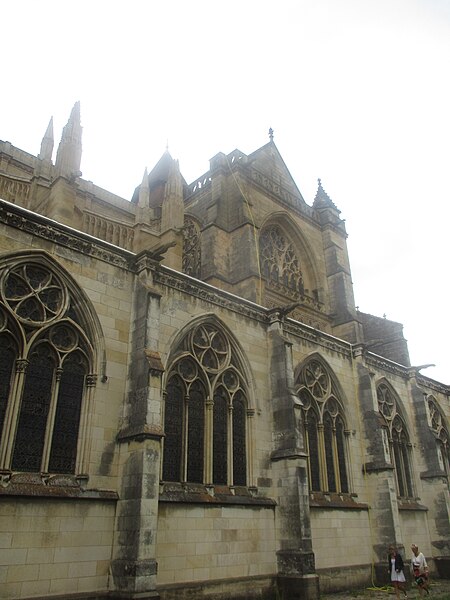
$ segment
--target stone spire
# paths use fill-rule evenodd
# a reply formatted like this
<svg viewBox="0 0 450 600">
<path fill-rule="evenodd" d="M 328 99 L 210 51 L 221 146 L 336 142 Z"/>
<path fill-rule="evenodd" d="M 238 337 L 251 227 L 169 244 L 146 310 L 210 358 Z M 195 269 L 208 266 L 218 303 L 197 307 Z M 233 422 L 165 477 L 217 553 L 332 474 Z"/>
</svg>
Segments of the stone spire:
<svg viewBox="0 0 450 600">
<path fill-rule="evenodd" d="M 147 168 L 145 168 L 143 177 L 141 185 L 139 186 L 138 207 L 141 208 L 149 208 L 149 184 L 148 173 Z"/>
<path fill-rule="evenodd" d="M 60 174 L 70 178 L 82 176 L 80 171 L 82 147 L 81 145 L 82 131 L 80 120 L 80 103 L 78 100 L 72 109 L 70 117 L 66 125 L 63 130 L 61 140 L 58 149 L 56 159 L 56 167 Z"/>
<path fill-rule="evenodd" d="M 162 219 L 161 230 L 174 229 L 179 229 L 183 227 L 184 221 L 184 210 L 183 187 L 183 183 L 178 160 L 172 159 L 169 167 L 164 194 L 164 198 L 162 206 Z"/>
<path fill-rule="evenodd" d="M 52 162 L 51 161 L 53 152 L 54 144 L 53 121 L 53 117 L 51 117 L 44 136 L 41 143 L 40 154 L 39 152 L 38 158 Z"/>
<path fill-rule="evenodd" d="M 322 186 L 321 180 L 319 177 L 318 182 L 318 187 L 315 198 L 313 204 L 313 208 L 318 209 L 331 208 L 340 213 L 339 209 L 337 207 L 325 191 Z"/>
</svg>

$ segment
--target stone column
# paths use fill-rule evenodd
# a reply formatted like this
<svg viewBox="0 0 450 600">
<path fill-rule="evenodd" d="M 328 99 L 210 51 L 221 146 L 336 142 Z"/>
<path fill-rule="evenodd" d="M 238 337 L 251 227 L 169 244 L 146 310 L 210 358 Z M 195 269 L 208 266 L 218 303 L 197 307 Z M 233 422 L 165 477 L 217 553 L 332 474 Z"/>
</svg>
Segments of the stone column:
<svg viewBox="0 0 450 600">
<path fill-rule="evenodd" d="M 269 329 L 269 336 L 272 352 L 270 369 L 274 426 L 274 449 L 271 457 L 273 462 L 274 480 L 278 481 L 277 537 L 278 581 L 282 597 L 291 600 L 317 599 L 319 595 L 319 584 L 312 547 L 309 502 L 308 475 L 308 466 L 302 426 L 301 402 L 295 393 L 291 347 L 291 343 L 282 336 L 282 323 L 275 314 L 272 318 L 272 324 Z"/>
<path fill-rule="evenodd" d="M 156 541 L 162 436 L 161 417 L 162 413 L 161 406 L 162 398 L 161 379 L 163 368 L 158 352 L 160 297 L 152 287 L 149 265 L 144 256 L 142 262 L 136 264 L 139 276 L 136 280 L 134 303 L 134 317 L 131 334 L 132 344 L 129 369 L 129 381 L 124 424 L 118 436 L 120 446 L 120 475 L 119 498 L 116 516 L 116 527 L 113 558 L 111 568 L 114 584 L 113 598 L 159 598 L 156 588 L 157 563 L 156 558 Z"/>
</svg>

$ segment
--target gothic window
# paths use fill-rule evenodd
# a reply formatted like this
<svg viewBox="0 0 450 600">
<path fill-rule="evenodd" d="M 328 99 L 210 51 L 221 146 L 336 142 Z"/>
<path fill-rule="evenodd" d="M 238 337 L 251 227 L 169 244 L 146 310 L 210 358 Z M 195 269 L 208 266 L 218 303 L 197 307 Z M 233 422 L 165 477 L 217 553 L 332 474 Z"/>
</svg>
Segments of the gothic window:
<svg viewBox="0 0 450 600">
<path fill-rule="evenodd" d="M 81 325 L 80 298 L 72 299 L 72 294 L 62 280 L 45 264 L 23 259 L 0 269 L 0 468 L 15 471 L 62 473 L 75 473 L 81 414 L 87 379 L 92 361 L 92 348 Z"/>
<path fill-rule="evenodd" d="M 442 469 L 446 474 L 450 485 L 450 435 L 444 419 L 439 409 L 435 398 L 430 395 L 427 399 L 428 408 L 431 428 L 436 439 L 438 459 Z"/>
<path fill-rule="evenodd" d="M 349 493 L 347 449 L 347 443 L 348 433 L 345 428 L 343 409 L 336 387 L 330 374 L 323 364 L 316 359 L 312 359 L 302 368 L 296 381 L 297 392 L 302 404 L 305 436 L 309 458 L 309 478 L 311 491 L 320 491 L 344 493 Z"/>
<path fill-rule="evenodd" d="M 413 497 L 414 493 L 413 488 L 411 469 L 411 446 L 407 430 L 406 425 L 400 413 L 398 400 L 389 386 L 384 383 L 380 383 L 377 387 L 377 392 L 378 408 L 388 435 L 390 451 L 391 461 L 394 466 L 396 478 L 398 495 L 401 497 Z"/>
<path fill-rule="evenodd" d="M 183 232 L 184 232 L 183 248 L 182 267 L 183 272 L 199 279 L 201 275 L 201 254 L 200 233 L 198 225 L 190 218 L 186 217 L 185 219 Z"/>
<path fill-rule="evenodd" d="M 222 485 L 247 485 L 247 436 L 248 398 L 244 378 L 233 345 L 226 335 L 213 324 L 203 323 L 191 330 L 182 340 L 169 369 L 165 395 L 164 425 L 165 431 L 162 475 L 163 481 L 174 481 Z"/>
<path fill-rule="evenodd" d="M 292 242 L 278 225 L 272 225 L 267 227 L 261 232 L 259 245 L 261 270 L 262 275 L 266 280 L 269 286 L 274 288 L 282 292 L 297 293 L 303 294 L 304 291 L 303 280 L 300 264 L 294 244 Z"/>
</svg>

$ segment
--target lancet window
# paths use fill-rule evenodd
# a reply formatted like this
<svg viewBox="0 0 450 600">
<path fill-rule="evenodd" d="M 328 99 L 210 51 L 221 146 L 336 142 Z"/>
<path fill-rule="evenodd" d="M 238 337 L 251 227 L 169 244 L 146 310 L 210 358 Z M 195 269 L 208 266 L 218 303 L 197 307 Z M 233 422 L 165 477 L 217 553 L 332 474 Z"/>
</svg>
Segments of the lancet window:
<svg viewBox="0 0 450 600">
<path fill-rule="evenodd" d="M 391 462 L 395 468 L 398 495 L 401 497 L 413 497 L 413 487 L 411 467 L 411 445 L 405 422 L 401 415 L 400 410 L 399 401 L 391 388 L 385 383 L 380 383 L 377 387 L 377 394 L 378 406 L 389 441 L 389 447 Z"/>
<path fill-rule="evenodd" d="M 283 292 L 298 293 L 303 293 L 304 289 L 303 277 L 299 260 L 295 246 L 280 226 L 274 224 L 264 228 L 261 233 L 259 244 L 261 271 L 262 275 L 271 287 Z"/>
<path fill-rule="evenodd" d="M 446 474 L 450 486 L 450 438 L 449 431 L 444 418 L 438 406 L 436 399 L 430 395 L 427 399 L 428 408 L 431 428 L 436 439 L 439 463 Z"/>
<path fill-rule="evenodd" d="M 80 441 L 80 421 L 85 398 L 95 379 L 91 374 L 92 347 L 81 324 L 82 320 L 78 308 L 80 300 L 74 297 L 62 280 L 48 265 L 30 260 L 20 261 L 0 268 L 0 468 L 4 470 L 75 474 L 77 466 L 77 451 Z"/>
<path fill-rule="evenodd" d="M 302 405 L 305 438 L 309 457 L 309 471 L 310 491 L 349 493 L 348 454 L 348 432 L 345 425 L 344 412 L 342 403 L 330 372 L 321 361 L 312 358 L 301 370 L 296 380 L 296 389 Z"/>
<path fill-rule="evenodd" d="M 201 275 L 201 255 L 200 232 L 198 224 L 190 218 L 186 216 L 184 223 L 184 230 L 182 268 L 183 272 L 199 279 Z"/>
<path fill-rule="evenodd" d="M 251 412 L 248 408 L 248 394 L 244 376 L 231 341 L 225 333 L 212 323 L 204 323 L 197 326 L 184 337 L 169 369 L 165 393 L 164 427 L 165 431 L 162 479 L 168 481 L 223 485 L 243 486 L 247 484 L 248 417 Z"/>
</svg>

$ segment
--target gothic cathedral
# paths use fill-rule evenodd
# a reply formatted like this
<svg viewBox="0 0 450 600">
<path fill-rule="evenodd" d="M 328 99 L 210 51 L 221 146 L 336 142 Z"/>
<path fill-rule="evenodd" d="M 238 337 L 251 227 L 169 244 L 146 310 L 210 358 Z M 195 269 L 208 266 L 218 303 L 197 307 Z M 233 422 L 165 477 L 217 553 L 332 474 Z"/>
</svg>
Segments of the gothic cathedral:
<svg viewBox="0 0 450 600">
<path fill-rule="evenodd" d="M 318 600 L 319 593 L 384 582 L 386 548 L 393 543 L 409 558 L 409 544 L 417 542 L 437 576 L 450 565 L 450 387 L 426 377 L 410 362 L 401 324 L 361 312 L 355 308 L 344 221 L 320 181 L 312 206 L 305 201 L 272 139 L 248 156 L 238 150 L 212 157 L 207 173 L 188 184 L 168 150 L 126 200 L 81 178 L 80 103 L 72 111 L 53 161 L 53 122 L 48 125 L 38 157 L 0 140 L 0 516 L 3 565 L 0 569 L 0 598 L 224 599 Z"/>
</svg>

